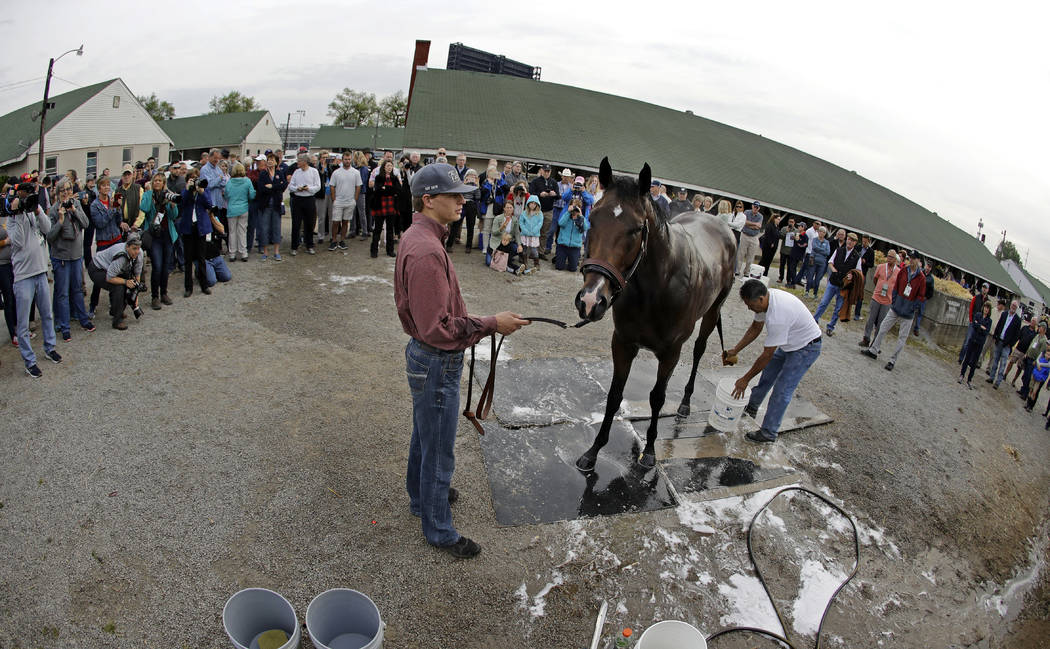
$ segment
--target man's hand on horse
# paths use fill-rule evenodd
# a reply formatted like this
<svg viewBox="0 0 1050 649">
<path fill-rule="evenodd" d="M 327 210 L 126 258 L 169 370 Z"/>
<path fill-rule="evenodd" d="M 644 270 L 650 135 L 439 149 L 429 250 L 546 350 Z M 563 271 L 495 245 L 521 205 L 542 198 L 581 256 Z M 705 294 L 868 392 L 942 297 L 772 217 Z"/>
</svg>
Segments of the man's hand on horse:
<svg viewBox="0 0 1050 649">
<path fill-rule="evenodd" d="M 531 324 L 531 321 L 522 319 L 520 315 L 509 311 L 505 311 L 495 315 L 497 322 L 497 332 L 503 335 L 508 335 L 515 332 L 522 327 Z"/>
<path fill-rule="evenodd" d="M 743 397 L 745 391 L 748 385 L 749 381 L 748 377 L 744 376 L 737 380 L 734 385 L 734 389 L 732 395 L 734 399 L 738 399 Z"/>
</svg>

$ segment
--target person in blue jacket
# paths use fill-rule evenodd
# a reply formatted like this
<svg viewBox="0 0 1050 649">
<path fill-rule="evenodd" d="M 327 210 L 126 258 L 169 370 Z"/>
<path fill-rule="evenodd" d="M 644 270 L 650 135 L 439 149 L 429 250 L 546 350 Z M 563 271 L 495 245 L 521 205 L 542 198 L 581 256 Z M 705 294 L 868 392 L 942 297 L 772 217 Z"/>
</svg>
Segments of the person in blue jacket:
<svg viewBox="0 0 1050 649">
<path fill-rule="evenodd" d="M 562 194 L 562 199 L 565 205 L 569 205 L 574 198 L 581 201 L 582 214 L 585 219 L 589 218 L 589 213 L 594 203 L 593 195 L 584 188 L 584 180 L 582 176 L 577 176 L 574 181 L 572 188 Z M 559 224 L 562 219 L 559 218 Z"/>
<path fill-rule="evenodd" d="M 193 292 L 193 272 L 196 271 L 198 282 L 204 294 L 211 294 L 208 284 L 205 265 L 205 255 L 206 245 L 213 237 L 213 223 L 218 223 L 211 200 L 207 197 L 205 188 L 200 186 L 197 170 L 192 170 L 187 179 L 187 188 L 182 192 L 178 220 L 178 232 L 183 243 L 186 266 L 184 274 L 184 297 L 190 297 Z"/>
<path fill-rule="evenodd" d="M 583 211 L 582 198 L 574 198 L 570 200 L 568 209 L 560 216 L 555 263 L 556 270 L 567 270 L 575 272 L 579 264 L 580 252 L 583 245 L 585 235 L 589 228 L 589 221 Z"/>
<path fill-rule="evenodd" d="M 95 230 L 96 252 L 102 251 L 122 241 L 124 234 L 129 228 L 122 218 L 123 211 L 118 198 L 112 194 L 112 186 L 107 175 L 97 182 L 98 195 L 91 204 L 89 217 Z M 88 309 L 90 319 L 94 319 L 94 314 L 101 297 L 101 287 L 97 284 L 92 288 Z"/>
<path fill-rule="evenodd" d="M 543 214 L 539 196 L 531 195 L 526 203 L 525 208 L 519 218 L 519 241 L 524 249 L 525 265 L 531 258 L 534 270 L 539 270 L 540 237 L 543 225 Z"/>
</svg>

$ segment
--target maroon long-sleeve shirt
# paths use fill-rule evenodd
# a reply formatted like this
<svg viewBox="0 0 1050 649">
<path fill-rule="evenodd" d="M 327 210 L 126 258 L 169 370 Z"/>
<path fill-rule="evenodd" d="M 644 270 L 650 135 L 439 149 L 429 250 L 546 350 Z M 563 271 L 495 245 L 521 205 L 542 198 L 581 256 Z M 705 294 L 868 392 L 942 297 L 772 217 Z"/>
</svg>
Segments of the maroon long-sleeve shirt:
<svg viewBox="0 0 1050 649">
<path fill-rule="evenodd" d="M 449 228 L 418 212 L 413 215 L 413 223 L 401 237 L 395 268 L 395 303 L 404 331 L 413 338 L 434 347 L 449 351 L 463 350 L 497 330 L 495 316 L 477 317 L 468 315 L 454 268 L 447 254 L 443 243 Z"/>
</svg>

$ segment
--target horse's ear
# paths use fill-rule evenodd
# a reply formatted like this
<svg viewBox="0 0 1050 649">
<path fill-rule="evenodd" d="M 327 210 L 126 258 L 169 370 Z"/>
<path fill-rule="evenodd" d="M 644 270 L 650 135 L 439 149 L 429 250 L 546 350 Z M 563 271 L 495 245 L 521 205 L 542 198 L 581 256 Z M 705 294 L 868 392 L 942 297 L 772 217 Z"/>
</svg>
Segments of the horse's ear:
<svg viewBox="0 0 1050 649">
<path fill-rule="evenodd" d="M 598 178 L 600 187 L 604 190 L 610 187 L 612 182 L 612 169 L 607 157 L 604 156 L 600 164 Z"/>
<path fill-rule="evenodd" d="M 640 196 L 644 197 L 649 191 L 651 185 L 652 179 L 651 169 L 648 163 L 645 163 L 639 175 L 638 182 Z"/>
</svg>

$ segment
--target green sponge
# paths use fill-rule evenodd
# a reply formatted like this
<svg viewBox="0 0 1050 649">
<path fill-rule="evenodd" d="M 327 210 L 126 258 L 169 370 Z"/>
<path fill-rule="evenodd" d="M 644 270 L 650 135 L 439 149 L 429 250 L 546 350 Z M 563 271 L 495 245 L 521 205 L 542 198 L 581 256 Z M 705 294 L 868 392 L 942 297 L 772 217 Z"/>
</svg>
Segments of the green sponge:
<svg viewBox="0 0 1050 649">
<path fill-rule="evenodd" d="M 288 639 L 287 633 L 281 629 L 275 629 L 264 632 L 258 636 L 257 641 L 259 649 L 280 649 L 283 645 L 287 643 Z"/>
</svg>

